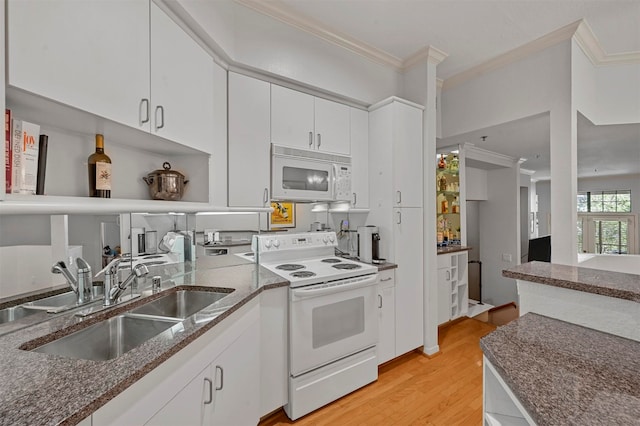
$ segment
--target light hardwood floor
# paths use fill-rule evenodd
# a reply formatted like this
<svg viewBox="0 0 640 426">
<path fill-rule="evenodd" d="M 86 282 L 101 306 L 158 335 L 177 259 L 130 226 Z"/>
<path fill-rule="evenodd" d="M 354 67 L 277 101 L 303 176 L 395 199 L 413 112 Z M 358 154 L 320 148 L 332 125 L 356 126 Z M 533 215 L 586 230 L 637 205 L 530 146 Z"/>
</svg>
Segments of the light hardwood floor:
<svg viewBox="0 0 640 426">
<path fill-rule="evenodd" d="M 439 343 L 441 353 L 430 359 L 418 352 L 412 352 L 382 366 L 377 381 L 293 422 L 281 410 L 264 419 L 258 426 L 293 425 L 341 425 L 482 425 L 482 352 L 479 346 L 479 339 L 495 329 L 493 325 L 468 318 L 439 329 Z"/>
</svg>

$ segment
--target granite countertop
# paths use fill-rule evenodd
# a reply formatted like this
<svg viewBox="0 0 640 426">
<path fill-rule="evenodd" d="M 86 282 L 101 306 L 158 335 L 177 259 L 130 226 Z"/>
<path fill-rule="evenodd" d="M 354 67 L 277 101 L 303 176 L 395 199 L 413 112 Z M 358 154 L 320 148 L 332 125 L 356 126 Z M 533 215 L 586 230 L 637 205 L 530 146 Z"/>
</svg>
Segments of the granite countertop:
<svg viewBox="0 0 640 426">
<path fill-rule="evenodd" d="M 543 425 L 574 424 L 585 425 L 618 424 L 623 425 L 640 424 L 640 343 L 617 336 L 542 316 L 529 313 L 482 338 L 480 345 L 486 356 L 536 423 Z"/>
<path fill-rule="evenodd" d="M 537 283 L 617 298 L 633 301 L 640 302 L 640 275 L 565 265 L 533 261 L 503 271 L 502 276 Z"/>
<path fill-rule="evenodd" d="M 451 245 L 449 246 L 437 247 L 437 255 L 452 253 L 463 251 L 467 251 L 472 250 L 472 248 L 467 246 L 455 245 Z"/>
<path fill-rule="evenodd" d="M 209 270 L 198 270 L 184 276 L 185 284 L 168 288 L 163 284 L 163 292 L 143 298 L 135 299 L 129 302 L 85 318 L 76 317 L 73 313 L 58 315 L 47 321 L 0 336 L 0 382 L 4 384 L 0 389 L 0 424 L 76 424 L 91 414 L 181 349 L 213 327 L 256 296 L 263 290 L 289 285 L 283 278 L 255 264 L 248 264 Z M 194 286 L 208 291 L 218 289 L 235 290 L 216 303 L 213 307 L 228 308 L 224 313 L 211 316 L 211 321 L 197 322 L 191 317 L 182 322 L 183 330 L 174 333 L 171 337 L 157 336 L 117 358 L 107 361 L 79 360 L 19 349 L 33 347 L 49 341 L 52 333 L 60 337 L 143 304 L 177 289 Z"/>
</svg>

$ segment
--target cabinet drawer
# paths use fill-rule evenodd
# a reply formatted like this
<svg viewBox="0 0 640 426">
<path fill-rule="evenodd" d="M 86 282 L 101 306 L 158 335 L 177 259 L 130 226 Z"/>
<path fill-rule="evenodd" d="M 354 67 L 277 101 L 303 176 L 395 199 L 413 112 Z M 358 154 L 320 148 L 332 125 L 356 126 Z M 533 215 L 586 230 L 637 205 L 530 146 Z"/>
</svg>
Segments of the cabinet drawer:
<svg viewBox="0 0 640 426">
<path fill-rule="evenodd" d="M 395 272 L 392 268 L 388 270 L 381 271 L 378 273 L 379 277 L 379 285 L 383 288 L 391 287 L 395 286 Z"/>
</svg>

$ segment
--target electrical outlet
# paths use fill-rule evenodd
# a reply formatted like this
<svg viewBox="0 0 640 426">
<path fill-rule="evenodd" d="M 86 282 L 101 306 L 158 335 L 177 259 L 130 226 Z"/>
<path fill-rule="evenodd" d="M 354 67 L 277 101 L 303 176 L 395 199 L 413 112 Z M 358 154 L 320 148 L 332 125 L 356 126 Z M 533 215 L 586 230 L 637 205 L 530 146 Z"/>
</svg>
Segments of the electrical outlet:
<svg viewBox="0 0 640 426">
<path fill-rule="evenodd" d="M 512 262 L 512 255 L 507 253 L 503 253 L 505 254 L 502 254 L 502 260 L 505 262 Z"/>
</svg>

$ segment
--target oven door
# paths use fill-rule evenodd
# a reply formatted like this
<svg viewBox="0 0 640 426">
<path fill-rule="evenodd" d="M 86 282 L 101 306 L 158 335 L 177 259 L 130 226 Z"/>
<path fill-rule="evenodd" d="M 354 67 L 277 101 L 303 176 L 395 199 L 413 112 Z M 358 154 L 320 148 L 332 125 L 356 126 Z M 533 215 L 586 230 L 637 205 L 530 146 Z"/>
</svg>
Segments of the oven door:
<svg viewBox="0 0 640 426">
<path fill-rule="evenodd" d="M 290 289 L 290 319 L 289 323 L 290 339 L 290 372 L 294 377 L 347 356 L 376 345 L 378 338 L 378 321 L 376 305 L 376 287 L 378 275 L 374 274 L 317 285 Z"/>
<path fill-rule="evenodd" d="M 334 200 L 334 169 L 331 163 L 310 159 L 305 159 L 274 155 L 272 159 L 272 199 L 281 200 L 331 201 Z"/>
</svg>

